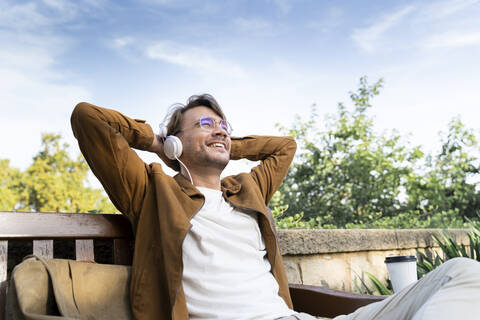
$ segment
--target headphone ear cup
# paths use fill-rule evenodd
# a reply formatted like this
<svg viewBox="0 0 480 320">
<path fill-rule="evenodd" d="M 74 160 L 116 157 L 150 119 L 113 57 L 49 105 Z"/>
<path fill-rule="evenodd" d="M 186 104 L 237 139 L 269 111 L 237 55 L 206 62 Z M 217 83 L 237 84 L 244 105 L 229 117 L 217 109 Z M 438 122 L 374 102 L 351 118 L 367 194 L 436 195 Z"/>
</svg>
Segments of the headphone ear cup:
<svg viewBox="0 0 480 320">
<path fill-rule="evenodd" d="M 164 144 L 164 152 L 168 159 L 174 160 L 180 157 L 182 153 L 183 149 L 182 143 L 180 139 L 178 137 L 174 136 L 169 136 L 165 139 Z"/>
</svg>

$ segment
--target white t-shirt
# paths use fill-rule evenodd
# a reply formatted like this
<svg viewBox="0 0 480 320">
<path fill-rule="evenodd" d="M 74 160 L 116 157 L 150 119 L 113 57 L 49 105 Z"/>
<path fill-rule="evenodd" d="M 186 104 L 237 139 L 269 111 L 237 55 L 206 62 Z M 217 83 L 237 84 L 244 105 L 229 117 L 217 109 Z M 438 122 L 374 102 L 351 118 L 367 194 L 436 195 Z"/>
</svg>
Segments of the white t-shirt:
<svg viewBox="0 0 480 320">
<path fill-rule="evenodd" d="M 182 281 L 190 319 L 220 319 L 224 320 L 233 319 L 237 320 L 266 319 L 270 320 L 295 314 L 278 294 L 279 286 L 270 271 L 271 267 L 266 255 L 265 244 L 258 225 L 257 216 L 241 212 L 237 210 L 224 200 L 221 191 L 206 188 L 196 187 L 205 195 L 205 204 L 197 214 L 191 220 L 192 227 L 189 231 L 183 243 L 183 276 Z"/>
</svg>

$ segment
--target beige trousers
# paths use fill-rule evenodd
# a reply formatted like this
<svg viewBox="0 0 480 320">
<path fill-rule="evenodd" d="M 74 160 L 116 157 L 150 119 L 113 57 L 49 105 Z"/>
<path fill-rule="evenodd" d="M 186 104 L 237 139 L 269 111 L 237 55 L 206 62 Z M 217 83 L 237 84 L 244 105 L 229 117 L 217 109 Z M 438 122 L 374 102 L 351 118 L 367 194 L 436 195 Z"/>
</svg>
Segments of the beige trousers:
<svg viewBox="0 0 480 320">
<path fill-rule="evenodd" d="M 350 314 L 335 317 L 334 320 L 377 320 L 390 319 L 395 320 L 400 319 L 423 320 L 480 319 L 480 312 L 478 308 L 480 304 L 480 263 L 474 260 L 463 258 L 454 258 L 446 262 L 419 280 L 401 291 L 382 301 L 371 304 L 361 308 Z M 318 318 L 305 314 L 298 314 L 283 319 L 293 319 L 309 320 Z"/>
</svg>

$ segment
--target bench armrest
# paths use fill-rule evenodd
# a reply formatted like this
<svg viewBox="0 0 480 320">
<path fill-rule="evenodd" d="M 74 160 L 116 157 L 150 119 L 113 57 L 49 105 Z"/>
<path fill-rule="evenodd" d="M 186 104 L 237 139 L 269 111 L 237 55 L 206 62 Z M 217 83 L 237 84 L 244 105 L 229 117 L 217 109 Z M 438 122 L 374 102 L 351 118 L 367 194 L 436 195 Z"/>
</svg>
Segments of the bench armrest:
<svg viewBox="0 0 480 320">
<path fill-rule="evenodd" d="M 373 296 L 350 293 L 334 290 L 324 287 L 308 285 L 294 284 L 289 284 L 290 292 L 295 312 L 304 312 L 315 316 L 330 317 L 332 318 L 342 314 L 348 314 L 354 312 L 356 309 L 374 302 L 380 301 L 386 298 L 386 296 Z"/>
</svg>

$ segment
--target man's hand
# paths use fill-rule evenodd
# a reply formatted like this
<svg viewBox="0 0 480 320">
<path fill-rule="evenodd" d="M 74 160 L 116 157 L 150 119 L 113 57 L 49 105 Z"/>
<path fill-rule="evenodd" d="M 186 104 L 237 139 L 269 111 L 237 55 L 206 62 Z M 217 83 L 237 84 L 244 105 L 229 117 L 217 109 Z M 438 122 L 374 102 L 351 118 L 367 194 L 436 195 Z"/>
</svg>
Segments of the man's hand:
<svg viewBox="0 0 480 320">
<path fill-rule="evenodd" d="M 167 166 L 176 171 L 180 170 L 179 169 L 177 160 L 172 160 L 166 157 L 166 156 L 163 149 L 163 142 L 162 137 L 161 139 L 159 135 L 155 135 L 154 138 L 152 145 L 146 150 L 148 151 L 157 154 Z"/>
<path fill-rule="evenodd" d="M 155 153 L 161 157 L 162 159 L 163 149 L 163 143 L 161 138 L 156 134 L 154 137 L 154 139 L 151 146 L 147 149 L 147 151 Z"/>
</svg>

